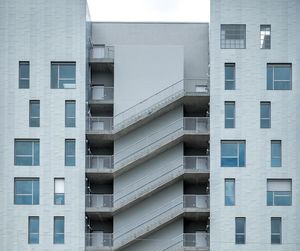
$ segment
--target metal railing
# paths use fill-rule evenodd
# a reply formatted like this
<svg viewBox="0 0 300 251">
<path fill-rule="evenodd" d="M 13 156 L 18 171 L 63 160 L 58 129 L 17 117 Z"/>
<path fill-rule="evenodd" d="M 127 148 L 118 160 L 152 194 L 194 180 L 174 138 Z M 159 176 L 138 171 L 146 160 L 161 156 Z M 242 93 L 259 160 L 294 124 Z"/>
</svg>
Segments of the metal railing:
<svg viewBox="0 0 300 251">
<path fill-rule="evenodd" d="M 146 155 L 177 138 L 183 135 L 184 131 L 199 133 L 208 133 L 208 128 L 207 130 L 209 118 L 182 118 L 173 122 L 161 129 L 156 131 L 151 132 L 145 137 L 119 151 L 115 155 L 115 167 L 121 168 L 121 167 L 138 159 Z M 201 123 L 197 124 L 199 120 Z"/>
<path fill-rule="evenodd" d="M 208 79 L 184 79 L 173 84 L 165 88 L 145 99 L 123 111 L 115 115 L 114 119 L 115 123 L 114 129 L 120 130 L 142 118 L 148 116 L 154 112 L 182 97 L 186 94 L 205 95 L 209 93 Z"/>
<path fill-rule="evenodd" d="M 100 102 L 102 101 L 109 102 L 113 102 L 114 96 L 114 87 L 106 87 L 102 85 L 98 85 L 94 83 L 90 85 L 89 90 L 89 100 L 92 101 Z"/>
<path fill-rule="evenodd" d="M 92 116 L 94 117 L 87 117 L 87 124 L 86 122 L 87 131 L 101 133 L 112 133 L 113 125 L 113 118 L 111 117 L 98 117 Z"/>
<path fill-rule="evenodd" d="M 93 45 L 90 51 L 90 58 L 93 59 L 113 59 L 114 57 L 114 46 L 109 46 L 93 44 Z"/>
<path fill-rule="evenodd" d="M 86 194 L 86 207 L 89 208 L 112 208 L 113 206 L 113 195 L 111 194 Z"/>
<path fill-rule="evenodd" d="M 209 209 L 209 195 L 183 195 L 183 207 L 186 208 L 192 208 L 205 209 Z"/>
<path fill-rule="evenodd" d="M 199 170 L 208 171 L 210 167 L 209 166 L 209 156 L 184 156 L 184 169 L 191 170 Z"/>
<path fill-rule="evenodd" d="M 96 232 L 92 233 L 86 233 L 85 236 L 85 243 L 86 247 L 102 248 L 107 247 L 113 247 L 113 234 L 111 233 Z"/>
<path fill-rule="evenodd" d="M 195 233 L 184 233 L 183 236 L 183 246 L 186 247 L 196 247 L 200 249 L 200 250 L 203 249 L 205 250 L 209 248 L 210 243 L 209 238 L 209 233 L 205 232 L 197 232 Z"/>
<path fill-rule="evenodd" d="M 89 169 L 113 169 L 113 156 L 111 155 L 89 155 L 87 156 L 86 157 L 86 168 Z"/>
</svg>

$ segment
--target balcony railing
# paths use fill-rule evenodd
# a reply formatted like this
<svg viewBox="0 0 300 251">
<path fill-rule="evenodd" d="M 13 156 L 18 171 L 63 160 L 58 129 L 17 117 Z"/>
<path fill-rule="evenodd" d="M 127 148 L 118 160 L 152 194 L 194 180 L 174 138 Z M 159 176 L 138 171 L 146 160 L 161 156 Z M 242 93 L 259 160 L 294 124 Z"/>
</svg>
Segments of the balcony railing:
<svg viewBox="0 0 300 251">
<path fill-rule="evenodd" d="M 94 132 L 101 134 L 103 134 L 112 133 L 113 125 L 113 118 L 111 117 L 87 117 L 87 131 Z"/>
<path fill-rule="evenodd" d="M 185 117 L 183 122 L 184 130 L 187 131 L 197 132 L 202 133 L 200 132 L 207 133 L 209 130 L 209 118 L 207 117 Z"/>
<path fill-rule="evenodd" d="M 114 46 L 110 46 L 100 45 L 94 44 L 90 52 L 90 58 L 93 59 L 113 59 L 114 57 Z"/>
<path fill-rule="evenodd" d="M 113 195 L 111 194 L 87 194 L 86 197 L 86 207 L 89 208 L 97 208 L 99 209 L 104 208 L 112 208 L 113 206 Z"/>
<path fill-rule="evenodd" d="M 106 87 L 102 85 L 98 85 L 94 83 L 90 85 L 89 92 L 89 101 L 100 102 L 113 102 L 114 94 L 114 88 L 112 87 Z"/>
<path fill-rule="evenodd" d="M 87 156 L 86 157 L 86 168 L 89 169 L 113 169 L 113 156 L 111 155 L 89 155 Z"/>
<path fill-rule="evenodd" d="M 209 80 L 207 79 L 184 79 L 184 90 L 186 95 L 202 95 L 209 94 Z"/>
<path fill-rule="evenodd" d="M 195 233 L 184 233 L 183 236 L 183 246 L 186 247 L 196 247 L 198 251 L 203 249 L 205 250 L 209 248 L 209 243 L 210 245 L 209 238 L 209 233 L 205 232 L 197 232 Z"/>
<path fill-rule="evenodd" d="M 111 233 L 95 232 L 93 233 L 86 233 L 85 239 L 85 243 L 86 247 L 98 248 L 113 247 L 113 234 Z"/>
<path fill-rule="evenodd" d="M 183 207 L 186 208 L 192 208 L 205 209 L 209 209 L 209 195 L 184 195 L 183 198 Z"/>
<path fill-rule="evenodd" d="M 191 170 L 197 170 L 208 171 L 209 169 L 209 156 L 184 156 L 184 169 Z"/>
</svg>

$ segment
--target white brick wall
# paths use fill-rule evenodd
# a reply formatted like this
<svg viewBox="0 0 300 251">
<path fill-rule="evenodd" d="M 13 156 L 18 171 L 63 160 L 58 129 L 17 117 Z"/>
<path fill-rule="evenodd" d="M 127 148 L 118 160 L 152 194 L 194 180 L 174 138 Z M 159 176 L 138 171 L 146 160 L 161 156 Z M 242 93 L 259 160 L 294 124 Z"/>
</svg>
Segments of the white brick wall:
<svg viewBox="0 0 300 251">
<path fill-rule="evenodd" d="M 299 83 L 300 77 L 299 62 L 299 24 L 300 2 L 296 0 L 255 0 L 251 1 L 241 0 L 211 0 L 211 7 L 210 46 L 211 64 L 211 99 L 210 103 L 211 113 L 211 138 L 210 142 L 211 156 L 211 242 L 211 251 L 260 250 L 282 250 L 295 251 L 300 249 L 299 236 L 299 208 L 300 204 L 299 195 L 300 184 L 298 179 L 300 158 L 298 152 L 300 136 L 298 128 L 300 120 L 299 105 L 299 96 L 300 92 Z M 288 207 L 266 207 L 266 178 L 293 178 L 293 205 Z M 289 91 L 266 91 L 266 63 L 293 63 L 293 89 Z M 220 143 L 221 139 L 239 139 L 246 140 L 246 168 L 220 168 Z M 220 24 L 247 24 L 247 49 L 236 50 L 230 49 L 220 49 Z M 283 168 L 270 168 L 270 140 L 282 140 L 283 156 Z M 236 178 L 236 207 L 224 207 L 224 178 Z M 225 62 L 236 62 L 236 91 L 224 91 L 224 66 Z M 272 109 L 272 129 L 259 129 L 260 101 L 271 101 Z M 224 129 L 224 101 L 236 101 L 236 129 Z M 282 217 L 282 245 L 270 245 L 270 217 Z M 272 50 L 259 50 L 260 36 L 259 38 L 260 24 L 272 24 Z M 235 245 L 235 217 L 246 217 L 246 245 Z"/>
</svg>

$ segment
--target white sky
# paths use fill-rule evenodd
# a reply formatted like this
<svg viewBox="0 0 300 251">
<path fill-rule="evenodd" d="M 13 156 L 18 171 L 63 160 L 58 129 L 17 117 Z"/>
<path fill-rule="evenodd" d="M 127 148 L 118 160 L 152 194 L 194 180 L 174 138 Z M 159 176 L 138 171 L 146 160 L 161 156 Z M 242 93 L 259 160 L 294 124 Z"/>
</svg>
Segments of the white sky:
<svg viewBox="0 0 300 251">
<path fill-rule="evenodd" d="M 89 7 L 92 21 L 148 21 L 173 22 L 209 22 L 210 7 L 210 0 L 88 0 Z"/>
</svg>

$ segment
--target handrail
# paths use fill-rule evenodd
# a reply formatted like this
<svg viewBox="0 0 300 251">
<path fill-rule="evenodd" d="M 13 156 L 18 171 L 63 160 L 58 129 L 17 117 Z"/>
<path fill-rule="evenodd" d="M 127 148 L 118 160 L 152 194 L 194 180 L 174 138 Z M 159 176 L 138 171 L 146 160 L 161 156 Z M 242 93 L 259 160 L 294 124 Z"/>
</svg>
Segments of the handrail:
<svg viewBox="0 0 300 251">
<path fill-rule="evenodd" d="M 155 209 L 151 214 L 150 218 L 145 221 L 144 221 L 136 226 L 134 225 L 136 224 L 132 223 L 129 225 L 124 226 L 120 228 L 119 229 L 119 230 L 126 229 L 130 226 L 134 226 L 132 228 L 124 232 L 120 231 L 121 234 L 118 236 L 114 238 L 114 240 L 118 239 L 128 233 L 131 232 L 141 226 L 148 222 L 153 220 L 161 215 L 166 212 L 171 210 L 179 205 L 183 205 L 183 196 L 181 195 L 170 201 L 169 201 L 161 206 L 161 207 Z M 173 202 L 177 202 L 175 201 L 179 200 L 176 204 L 171 206 L 172 207 L 168 207 L 165 211 L 161 212 L 164 207 L 165 208 L 168 205 L 173 204 Z M 134 222 L 137 223 L 145 218 L 145 216 L 141 216 L 143 217 L 140 217 Z M 160 212 L 159 214 L 155 215 L 154 215 L 156 212 Z M 183 207 L 179 208 L 182 209 L 183 209 Z"/>
</svg>

